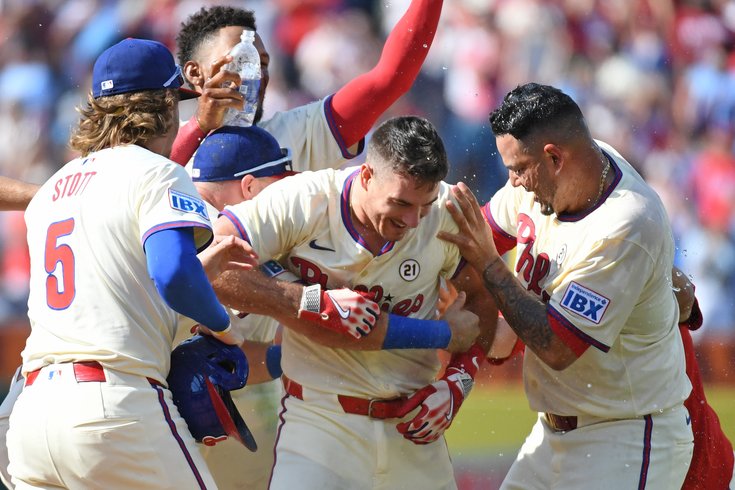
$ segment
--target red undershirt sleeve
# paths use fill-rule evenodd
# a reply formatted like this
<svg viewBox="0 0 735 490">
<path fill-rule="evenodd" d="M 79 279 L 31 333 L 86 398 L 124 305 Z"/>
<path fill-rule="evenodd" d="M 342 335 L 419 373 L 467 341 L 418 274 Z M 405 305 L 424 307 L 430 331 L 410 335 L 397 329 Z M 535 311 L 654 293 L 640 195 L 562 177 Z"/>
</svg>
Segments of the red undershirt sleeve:
<svg viewBox="0 0 735 490">
<path fill-rule="evenodd" d="M 386 41 L 378 64 L 370 71 L 357 77 L 336 92 L 332 100 L 332 109 L 337 127 L 346 146 L 350 147 L 361 140 L 381 115 L 399 98 L 409 90 L 417 76 L 427 55 L 435 34 L 443 4 L 443 0 L 413 0 L 407 11 L 390 33 Z"/>
<path fill-rule="evenodd" d="M 183 166 L 187 164 L 206 135 L 199 126 L 194 115 L 184 126 L 180 127 L 173 145 L 170 157 L 171 160 Z"/>
</svg>

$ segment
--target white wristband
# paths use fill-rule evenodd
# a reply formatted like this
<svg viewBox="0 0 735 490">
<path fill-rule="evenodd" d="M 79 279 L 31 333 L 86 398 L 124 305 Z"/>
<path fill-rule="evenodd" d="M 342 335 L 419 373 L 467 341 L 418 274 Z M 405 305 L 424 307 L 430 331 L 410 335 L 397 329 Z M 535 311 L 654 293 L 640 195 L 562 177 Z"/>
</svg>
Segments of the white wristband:
<svg viewBox="0 0 735 490">
<path fill-rule="evenodd" d="M 321 284 L 315 284 L 307 286 L 303 288 L 299 312 L 299 318 L 301 315 L 302 311 L 319 315 L 320 311 L 321 295 Z"/>
</svg>

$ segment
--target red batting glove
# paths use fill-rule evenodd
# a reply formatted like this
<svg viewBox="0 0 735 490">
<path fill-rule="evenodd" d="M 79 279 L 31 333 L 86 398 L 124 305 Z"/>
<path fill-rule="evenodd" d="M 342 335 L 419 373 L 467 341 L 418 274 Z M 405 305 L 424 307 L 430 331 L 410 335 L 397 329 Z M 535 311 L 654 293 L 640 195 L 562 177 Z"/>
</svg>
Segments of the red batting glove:
<svg viewBox="0 0 735 490">
<path fill-rule="evenodd" d="M 442 378 L 432 384 L 420 389 L 407 400 L 404 414 L 421 405 L 420 410 L 416 416 L 409 421 L 397 424 L 397 430 L 407 439 L 416 444 L 428 444 L 439 439 L 449 427 L 463 402 L 469 394 L 474 384 L 474 378 L 480 363 L 485 356 L 482 348 L 476 344 L 467 352 L 453 356 Z"/>
<path fill-rule="evenodd" d="M 358 340 L 371 332 L 377 321 L 380 310 L 378 304 L 373 301 L 373 294 L 361 292 L 345 288 L 341 289 L 322 291 L 320 284 L 305 286 L 302 295 L 300 308 L 298 312 L 298 318 L 313 322 L 340 333 L 349 335 Z"/>
</svg>

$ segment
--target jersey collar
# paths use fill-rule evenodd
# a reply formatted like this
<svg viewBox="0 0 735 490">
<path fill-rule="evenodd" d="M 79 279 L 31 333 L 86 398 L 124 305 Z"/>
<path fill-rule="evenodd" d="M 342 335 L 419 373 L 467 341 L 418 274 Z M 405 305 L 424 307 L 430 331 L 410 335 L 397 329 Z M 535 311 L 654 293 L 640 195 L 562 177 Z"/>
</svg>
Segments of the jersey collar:
<svg viewBox="0 0 735 490">
<path fill-rule="evenodd" d="M 347 231 L 354 241 L 367 250 L 369 250 L 367 243 L 357 230 L 353 223 L 351 210 L 350 207 L 350 195 L 352 188 L 352 186 L 360 170 L 356 170 L 348 176 L 344 183 L 340 199 L 342 218 L 343 223 Z M 387 241 L 382 247 L 377 255 L 380 256 L 392 250 L 395 244 L 393 241 Z"/>
</svg>

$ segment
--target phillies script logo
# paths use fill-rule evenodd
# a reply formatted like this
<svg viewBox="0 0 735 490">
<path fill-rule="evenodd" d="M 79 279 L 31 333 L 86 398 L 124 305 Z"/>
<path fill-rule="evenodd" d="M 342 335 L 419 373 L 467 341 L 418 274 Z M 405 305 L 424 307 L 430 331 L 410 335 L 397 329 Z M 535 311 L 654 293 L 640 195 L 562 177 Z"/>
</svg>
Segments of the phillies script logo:
<svg viewBox="0 0 735 490">
<path fill-rule="evenodd" d="M 382 286 L 377 285 L 370 287 L 363 285 L 356 285 L 353 290 L 372 293 L 375 302 L 379 304 L 382 310 L 395 314 L 403 316 L 408 316 L 419 311 L 423 304 L 424 300 L 424 294 L 419 294 L 413 298 L 407 298 L 396 302 L 393 296 L 385 291 Z M 308 284 L 320 284 L 323 289 L 327 289 L 328 279 L 328 275 L 321 271 L 320 267 L 312 262 L 300 257 L 291 257 L 290 261 L 297 269 L 301 279 Z"/>
<path fill-rule="evenodd" d="M 527 285 L 527 290 L 531 291 L 541 297 L 544 302 L 548 302 L 550 296 L 547 292 L 542 290 L 541 283 L 549 275 L 551 262 L 547 253 L 542 253 L 535 257 L 532 252 L 536 237 L 535 229 L 535 225 L 531 218 L 523 213 L 518 216 L 518 225 L 517 242 L 519 246 L 519 253 L 515 271 L 519 273 Z"/>
</svg>

